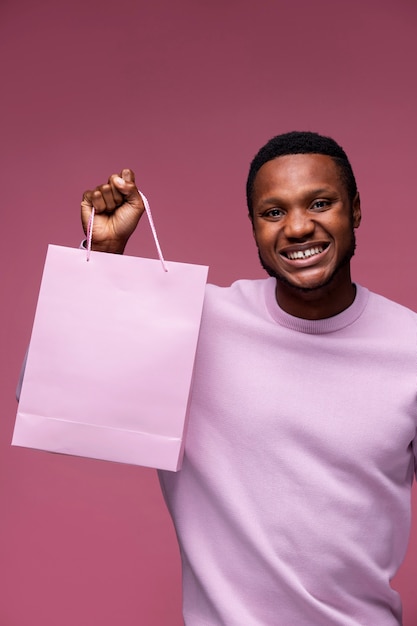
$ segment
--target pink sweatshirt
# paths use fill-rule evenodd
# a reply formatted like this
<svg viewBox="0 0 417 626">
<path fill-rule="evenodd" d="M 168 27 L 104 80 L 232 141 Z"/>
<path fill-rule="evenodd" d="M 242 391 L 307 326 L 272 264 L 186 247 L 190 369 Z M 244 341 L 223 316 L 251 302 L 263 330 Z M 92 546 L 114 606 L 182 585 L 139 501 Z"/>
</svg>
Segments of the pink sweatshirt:
<svg viewBox="0 0 417 626">
<path fill-rule="evenodd" d="M 184 466 L 180 473 L 160 472 L 162 486 L 178 534 L 183 566 L 184 616 L 186 626 L 396 626 L 401 625 L 401 602 L 389 583 L 405 556 L 410 526 L 410 493 L 415 461 L 413 451 L 417 421 L 417 314 L 359 286 L 354 304 L 342 313 L 329 319 L 309 321 L 293 317 L 278 309 L 273 278 L 255 281 L 238 281 L 229 288 L 208 286 L 198 351 Z"/>
</svg>

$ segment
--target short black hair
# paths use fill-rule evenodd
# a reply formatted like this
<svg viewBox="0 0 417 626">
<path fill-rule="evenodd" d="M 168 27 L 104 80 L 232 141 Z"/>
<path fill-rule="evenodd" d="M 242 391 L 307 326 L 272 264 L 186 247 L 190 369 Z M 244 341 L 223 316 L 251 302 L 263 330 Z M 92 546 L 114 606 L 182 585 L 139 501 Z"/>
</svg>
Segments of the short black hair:
<svg viewBox="0 0 417 626">
<path fill-rule="evenodd" d="M 357 186 L 351 165 L 345 152 L 341 146 L 332 138 L 308 131 L 294 131 L 278 135 L 269 140 L 257 153 L 251 163 L 246 186 L 247 205 L 251 219 L 253 218 L 253 209 L 252 198 L 254 182 L 259 169 L 267 162 L 281 156 L 297 154 L 320 154 L 328 156 L 332 158 L 340 169 L 340 173 L 347 190 L 349 199 L 352 203 L 357 193 Z"/>
</svg>

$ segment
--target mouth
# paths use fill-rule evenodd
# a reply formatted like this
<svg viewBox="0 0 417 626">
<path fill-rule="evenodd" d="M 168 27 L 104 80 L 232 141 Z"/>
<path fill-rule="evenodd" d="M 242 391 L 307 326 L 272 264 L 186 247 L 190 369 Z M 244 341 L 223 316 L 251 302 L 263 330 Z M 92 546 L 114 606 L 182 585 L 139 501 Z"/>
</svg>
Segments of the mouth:
<svg viewBox="0 0 417 626">
<path fill-rule="evenodd" d="M 286 258 L 290 260 L 304 260 L 319 255 L 327 249 L 329 245 L 328 243 L 321 243 L 321 244 L 305 246 L 302 249 L 301 247 L 293 248 L 281 251 L 280 254 Z"/>
</svg>

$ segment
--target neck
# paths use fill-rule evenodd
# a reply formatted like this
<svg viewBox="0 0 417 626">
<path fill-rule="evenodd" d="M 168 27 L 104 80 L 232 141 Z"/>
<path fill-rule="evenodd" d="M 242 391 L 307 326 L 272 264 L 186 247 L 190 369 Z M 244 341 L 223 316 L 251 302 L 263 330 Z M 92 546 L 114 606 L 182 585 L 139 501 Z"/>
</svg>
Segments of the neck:
<svg viewBox="0 0 417 626">
<path fill-rule="evenodd" d="M 352 304 L 355 298 L 356 292 L 356 288 L 351 280 L 350 271 L 348 270 L 338 277 L 339 280 L 332 280 L 328 285 L 307 291 L 296 288 L 282 282 L 278 278 L 276 288 L 276 298 L 279 306 L 287 313 L 293 316 L 309 320 L 322 319 L 329 318 L 342 312 Z"/>
</svg>

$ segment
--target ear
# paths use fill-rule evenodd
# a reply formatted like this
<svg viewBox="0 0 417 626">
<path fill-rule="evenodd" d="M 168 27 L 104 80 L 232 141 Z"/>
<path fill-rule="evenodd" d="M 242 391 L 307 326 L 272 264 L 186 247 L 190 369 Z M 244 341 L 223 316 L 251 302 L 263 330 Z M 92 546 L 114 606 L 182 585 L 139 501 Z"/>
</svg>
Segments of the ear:
<svg viewBox="0 0 417 626">
<path fill-rule="evenodd" d="M 357 192 L 353 201 L 352 206 L 353 226 L 355 229 L 359 227 L 361 222 L 361 214 L 360 197 L 359 192 Z"/>
</svg>

